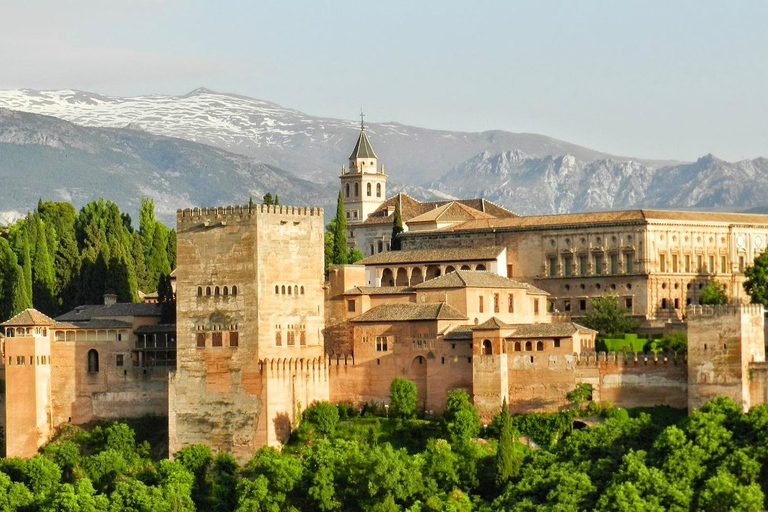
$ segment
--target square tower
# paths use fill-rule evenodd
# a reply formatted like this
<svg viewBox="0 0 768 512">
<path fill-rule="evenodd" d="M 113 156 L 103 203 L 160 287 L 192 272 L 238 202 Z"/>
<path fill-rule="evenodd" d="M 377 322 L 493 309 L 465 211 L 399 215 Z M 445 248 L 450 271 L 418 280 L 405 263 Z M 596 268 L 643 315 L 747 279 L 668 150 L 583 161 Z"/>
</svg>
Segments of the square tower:
<svg viewBox="0 0 768 512">
<path fill-rule="evenodd" d="M 361 125 L 361 131 L 356 144 L 349 158 L 349 169 L 342 168 L 340 177 L 341 185 L 341 190 L 344 201 L 346 220 L 348 224 L 358 224 L 363 222 L 386 200 L 386 185 L 387 177 L 382 166 L 378 168 L 378 159 L 368 139 L 363 125 Z M 354 238 L 348 237 L 349 246 L 354 246 Z"/>
<path fill-rule="evenodd" d="M 324 325 L 323 258 L 323 209 L 257 205 L 253 206 L 185 210 L 177 212 L 177 370 L 170 378 L 169 401 L 169 441 L 171 454 L 188 444 L 205 443 L 216 451 L 228 451 L 241 461 L 247 460 L 259 446 L 277 444 L 287 439 L 297 412 L 314 401 L 328 399 L 328 384 L 321 330 Z"/>
</svg>

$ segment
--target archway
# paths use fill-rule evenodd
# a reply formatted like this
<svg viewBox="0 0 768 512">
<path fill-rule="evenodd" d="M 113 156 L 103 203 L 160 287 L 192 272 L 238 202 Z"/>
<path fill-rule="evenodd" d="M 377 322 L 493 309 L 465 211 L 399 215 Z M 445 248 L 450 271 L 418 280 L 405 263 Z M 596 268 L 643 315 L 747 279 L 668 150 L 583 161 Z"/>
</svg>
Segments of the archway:
<svg viewBox="0 0 768 512">
<path fill-rule="evenodd" d="M 490 340 L 487 339 L 483 341 L 482 346 L 482 354 L 485 355 L 492 355 L 493 353 L 492 344 Z"/>
<path fill-rule="evenodd" d="M 467 270 L 465 271 L 471 270 L 470 266 L 465 264 L 466 265 L 462 265 L 460 270 Z"/>
<path fill-rule="evenodd" d="M 476 266 L 476 270 L 479 271 L 484 271 L 486 270 L 486 266 L 483 264 L 479 264 Z"/>
<path fill-rule="evenodd" d="M 455 269 L 454 267 L 449 265 L 450 266 L 447 266 L 445 270 L 445 274 L 447 274 L 455 271 Z"/>
<path fill-rule="evenodd" d="M 421 284 L 424 280 L 424 276 L 423 276 L 421 268 L 416 267 L 412 271 L 412 273 L 410 283 L 412 285 Z"/>
<path fill-rule="evenodd" d="M 441 272 L 438 266 L 436 265 L 431 265 L 427 267 L 425 280 L 430 280 L 440 276 Z"/>
<path fill-rule="evenodd" d="M 408 280 L 407 269 L 400 267 L 397 272 L 395 283 L 396 286 L 408 286 Z"/>
<path fill-rule="evenodd" d="M 391 269 L 387 268 L 388 269 L 384 269 L 383 274 L 382 272 L 381 286 L 394 286 L 395 280 Z"/>
</svg>

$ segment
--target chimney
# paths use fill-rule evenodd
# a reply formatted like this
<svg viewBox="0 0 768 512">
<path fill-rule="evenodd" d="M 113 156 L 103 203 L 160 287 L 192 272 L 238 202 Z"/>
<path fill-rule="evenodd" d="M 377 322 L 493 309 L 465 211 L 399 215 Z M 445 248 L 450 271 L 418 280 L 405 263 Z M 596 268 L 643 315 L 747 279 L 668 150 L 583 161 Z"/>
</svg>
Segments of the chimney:
<svg viewBox="0 0 768 512">
<path fill-rule="evenodd" d="M 113 305 L 117 303 L 117 295 L 115 294 L 107 293 L 109 294 L 104 294 L 104 305 L 108 306 Z"/>
</svg>

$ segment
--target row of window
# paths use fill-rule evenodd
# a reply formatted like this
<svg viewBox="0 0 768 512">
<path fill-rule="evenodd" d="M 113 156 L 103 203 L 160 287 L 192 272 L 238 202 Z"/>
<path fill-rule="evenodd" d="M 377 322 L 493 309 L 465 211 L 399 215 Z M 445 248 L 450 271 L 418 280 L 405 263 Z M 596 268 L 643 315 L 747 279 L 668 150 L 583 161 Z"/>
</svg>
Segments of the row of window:
<svg viewBox="0 0 768 512">
<path fill-rule="evenodd" d="M 230 295 L 235 296 L 238 294 L 238 289 L 236 285 L 232 285 L 231 288 L 226 285 L 222 287 L 217 286 L 211 287 L 212 286 L 200 287 L 197 288 L 197 296 L 202 297 L 203 295 L 208 296 L 219 296 L 221 295 L 226 296 Z"/>
<path fill-rule="evenodd" d="M 196 333 L 196 348 L 206 348 L 208 345 L 208 340 L 210 337 L 210 347 L 223 347 L 224 337 L 224 332 L 220 331 L 214 331 L 209 333 L 201 332 Z M 239 347 L 239 331 L 229 331 L 227 336 L 228 342 L 228 347 Z"/>
<path fill-rule="evenodd" d="M 353 191 L 354 193 L 354 197 L 359 197 L 359 184 L 355 182 L 351 188 L 349 183 L 345 183 L 345 194 L 346 198 L 351 198 L 350 192 Z M 367 182 L 366 187 L 366 194 L 368 197 L 372 197 L 372 184 Z M 376 197 L 382 197 L 382 191 L 381 184 L 377 182 L 376 187 Z"/>
<path fill-rule="evenodd" d="M 196 331 L 237 331 L 240 324 L 228 324 L 230 325 L 222 324 L 196 324 Z"/>
<path fill-rule="evenodd" d="M 568 313 L 572 312 L 575 308 L 578 312 L 583 312 L 587 311 L 588 305 L 588 299 L 583 298 L 573 300 L 569 299 L 564 299 L 562 302 L 563 312 Z M 633 297 L 623 297 L 623 306 L 632 312 L 633 306 Z M 549 306 L 550 312 L 561 312 L 557 309 L 556 302 L 553 300 L 549 302 Z"/>
<path fill-rule="evenodd" d="M 607 262 L 603 253 L 594 253 L 592 256 L 592 269 L 589 268 L 589 254 L 580 254 L 575 257 L 571 254 L 562 255 L 562 274 L 558 270 L 558 257 L 554 255 L 547 257 L 548 277 L 572 277 L 576 275 L 583 276 L 592 275 L 619 274 L 620 264 L 618 252 L 609 254 Z M 634 264 L 635 256 L 635 252 L 625 252 L 623 263 L 623 274 L 631 274 L 635 272 Z"/>
<path fill-rule="evenodd" d="M 692 273 L 701 273 L 708 272 L 713 274 L 718 272 L 723 274 L 728 273 L 728 263 L 726 255 L 720 255 L 719 260 L 719 270 L 716 266 L 716 256 L 708 254 L 705 267 L 705 258 L 703 254 L 699 254 L 695 255 L 695 267 L 693 266 L 694 262 L 692 255 L 688 254 L 683 255 L 682 263 L 678 254 L 672 254 L 668 265 L 667 254 L 661 253 L 659 256 L 659 271 L 677 273 L 677 272 Z M 739 271 L 743 272 L 745 265 L 745 255 L 739 255 Z"/>
<path fill-rule="evenodd" d="M 159 334 L 142 334 L 138 335 L 135 348 L 140 349 L 150 348 L 148 349 L 161 348 L 176 348 L 176 333 L 161 333 Z"/>
<path fill-rule="evenodd" d="M 515 302 L 514 295 L 510 293 L 507 297 L 507 301 L 506 308 L 509 313 L 515 313 Z M 500 313 L 500 293 L 493 293 L 493 313 Z M 484 296 L 480 295 L 478 298 L 478 309 L 480 313 L 484 313 Z M 535 299 L 537 303 L 539 299 Z"/>
<path fill-rule="evenodd" d="M 84 341 L 94 342 L 103 341 L 118 341 L 127 340 L 129 335 L 128 331 L 106 330 L 69 330 L 65 331 L 57 330 L 54 333 L 54 340 L 57 342 Z"/>
<path fill-rule="evenodd" d="M 41 356 L 29 356 L 29 365 L 35 365 L 35 360 L 37 365 L 43 365 L 50 364 L 50 356 L 43 355 Z M 26 356 L 15 356 L 15 358 L 9 355 L 8 360 L 8 366 L 12 365 L 23 366 L 27 365 L 27 360 Z"/>
<path fill-rule="evenodd" d="M 275 295 L 290 295 L 297 296 L 305 294 L 304 286 L 292 285 L 275 285 Z"/>
<path fill-rule="evenodd" d="M 5 327 L 5 337 L 41 336 L 47 336 L 47 327 Z"/>
<path fill-rule="evenodd" d="M 291 325 L 289 325 L 285 333 L 285 346 L 296 346 L 296 336 L 297 330 Z M 301 324 L 299 332 L 299 346 L 306 346 L 306 333 L 305 326 Z M 279 325 L 275 335 L 275 346 L 283 346 L 283 334 Z"/>
</svg>

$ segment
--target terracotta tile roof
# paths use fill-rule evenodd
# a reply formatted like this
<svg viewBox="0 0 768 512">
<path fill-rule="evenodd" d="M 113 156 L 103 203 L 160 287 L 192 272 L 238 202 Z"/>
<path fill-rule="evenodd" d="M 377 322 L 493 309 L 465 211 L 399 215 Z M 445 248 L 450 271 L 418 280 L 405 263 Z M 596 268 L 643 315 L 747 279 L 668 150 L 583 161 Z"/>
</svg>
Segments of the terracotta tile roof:
<svg viewBox="0 0 768 512">
<path fill-rule="evenodd" d="M 8 320 L 0 325 L 7 326 L 49 326 L 54 324 L 54 320 L 33 308 L 28 308 Z"/>
<path fill-rule="evenodd" d="M 469 325 L 459 325 L 445 335 L 444 339 L 447 341 L 452 340 L 470 340 L 473 338 L 472 329 L 475 326 Z"/>
<path fill-rule="evenodd" d="M 490 319 L 478 325 L 470 327 L 472 331 L 479 330 L 495 330 L 504 329 L 510 327 L 511 325 L 501 321 L 495 317 L 491 317 Z"/>
<path fill-rule="evenodd" d="M 392 295 L 416 293 L 412 287 L 404 286 L 383 286 L 381 287 L 354 287 L 344 292 L 344 295 Z"/>
<path fill-rule="evenodd" d="M 490 219 L 495 217 L 489 214 L 480 211 L 455 201 L 452 201 L 446 204 L 410 219 L 407 223 L 436 222 L 456 222 L 480 219 Z"/>
<path fill-rule="evenodd" d="M 581 224 L 604 224 L 627 223 L 646 224 L 649 220 L 660 221 L 676 221 L 714 223 L 759 224 L 768 224 L 768 215 L 719 212 L 651 210 L 638 209 L 634 210 L 574 213 L 566 214 L 471 220 L 458 225 L 442 228 L 443 231 L 510 229 L 528 229 L 542 227 Z"/>
<path fill-rule="evenodd" d="M 145 325 L 141 326 L 134 330 L 134 334 L 142 334 L 146 333 L 150 334 L 159 333 L 176 333 L 176 324 L 154 324 L 152 325 Z"/>
<path fill-rule="evenodd" d="M 431 320 L 467 320 L 467 317 L 450 305 L 442 303 L 428 303 L 424 304 L 406 303 L 384 304 L 371 309 L 350 321 L 354 322 L 389 322 L 408 321 Z"/>
<path fill-rule="evenodd" d="M 157 317 L 161 316 L 161 304 L 133 303 L 117 303 L 109 305 L 85 305 L 76 307 L 75 309 L 57 317 L 56 321 L 69 322 L 86 321 L 93 318 L 114 317 L 127 317 L 131 316 L 146 317 Z"/>
<path fill-rule="evenodd" d="M 457 270 L 416 285 L 413 288 L 417 290 L 426 289 L 457 288 L 471 287 L 480 288 L 504 288 L 525 289 L 531 294 L 543 294 L 548 295 L 548 293 L 527 283 L 517 281 L 499 275 L 489 271 L 477 271 Z"/>
<path fill-rule="evenodd" d="M 370 256 L 358 262 L 357 264 L 370 265 L 420 263 L 434 263 L 443 262 L 447 263 L 465 261 L 487 261 L 494 260 L 506 249 L 503 247 L 480 247 L 474 248 L 434 249 L 390 251 L 384 252 Z"/>
<path fill-rule="evenodd" d="M 54 328 L 68 329 L 128 329 L 132 327 L 132 323 L 117 320 L 105 319 L 98 319 L 96 320 L 91 320 L 79 322 L 69 322 L 55 321 L 53 325 Z"/>
<path fill-rule="evenodd" d="M 573 322 L 554 322 L 554 323 L 520 324 L 507 325 L 505 328 L 514 331 L 510 333 L 502 333 L 505 338 L 513 338 L 550 337 L 567 337 L 577 333 L 597 333 L 597 332 L 580 325 Z"/>
<path fill-rule="evenodd" d="M 422 202 L 403 193 L 399 193 L 383 202 L 380 206 L 363 221 L 363 225 L 393 224 L 395 204 L 399 201 L 401 209 L 401 216 L 404 223 L 449 203 L 458 203 L 482 213 L 497 218 L 518 217 L 515 213 L 484 199 L 450 200 L 431 202 Z"/>
</svg>

